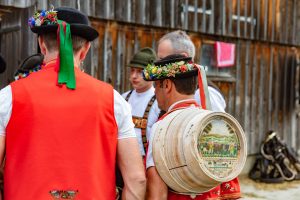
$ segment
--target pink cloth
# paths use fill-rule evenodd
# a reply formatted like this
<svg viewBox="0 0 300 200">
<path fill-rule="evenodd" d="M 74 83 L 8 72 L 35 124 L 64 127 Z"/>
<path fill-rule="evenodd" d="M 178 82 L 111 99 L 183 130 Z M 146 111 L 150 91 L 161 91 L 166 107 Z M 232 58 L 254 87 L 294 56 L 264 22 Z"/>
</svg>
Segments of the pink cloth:
<svg viewBox="0 0 300 200">
<path fill-rule="evenodd" d="M 221 42 L 217 42 L 215 43 L 216 55 L 217 67 L 226 67 L 234 65 L 235 61 L 235 44 Z"/>
</svg>

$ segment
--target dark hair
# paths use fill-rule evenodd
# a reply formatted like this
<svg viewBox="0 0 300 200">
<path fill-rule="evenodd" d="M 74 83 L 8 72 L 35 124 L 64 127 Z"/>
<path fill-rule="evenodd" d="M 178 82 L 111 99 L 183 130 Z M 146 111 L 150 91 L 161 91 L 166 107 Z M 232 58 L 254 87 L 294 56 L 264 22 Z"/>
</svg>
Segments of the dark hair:
<svg viewBox="0 0 300 200">
<path fill-rule="evenodd" d="M 176 91 L 182 94 L 188 95 L 192 95 L 194 94 L 197 87 L 197 76 L 191 76 L 193 77 L 188 77 L 180 79 L 170 79 L 175 85 Z"/>
<path fill-rule="evenodd" d="M 55 33 L 46 33 L 48 34 L 43 34 L 42 37 L 43 37 L 47 48 L 50 52 L 53 51 L 58 50 L 57 39 L 57 34 Z M 72 41 L 73 49 L 74 53 L 78 52 L 83 46 L 87 41 L 87 40 L 81 37 L 76 35 L 72 35 Z"/>
</svg>

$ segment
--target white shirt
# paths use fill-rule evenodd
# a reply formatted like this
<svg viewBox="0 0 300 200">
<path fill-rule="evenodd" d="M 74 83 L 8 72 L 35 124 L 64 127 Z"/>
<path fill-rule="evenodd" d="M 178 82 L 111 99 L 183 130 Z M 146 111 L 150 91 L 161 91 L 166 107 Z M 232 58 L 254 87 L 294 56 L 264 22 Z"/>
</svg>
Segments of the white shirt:
<svg viewBox="0 0 300 200">
<path fill-rule="evenodd" d="M 160 123 L 162 121 L 158 121 L 152 126 L 151 130 L 151 134 L 150 135 L 148 149 L 146 161 L 146 169 L 148 169 L 150 167 L 155 166 L 153 158 L 152 150 L 153 146 L 154 132 L 155 134 L 156 129 Z M 168 109 L 169 112 L 174 106 L 178 104 L 186 101 L 190 101 L 192 99 L 188 99 L 184 100 L 178 101 L 172 104 Z"/>
<path fill-rule="evenodd" d="M 133 90 L 129 99 L 128 98 L 128 103 L 129 103 L 131 107 L 132 115 L 138 117 L 143 117 L 144 113 L 149 102 L 153 96 L 155 91 L 154 87 L 152 87 L 145 92 L 139 93 L 135 91 L 137 90 Z M 155 100 L 149 112 L 147 124 L 146 133 L 147 141 L 149 140 L 151 127 L 157 121 L 160 111 L 158 107 L 157 101 Z M 134 128 L 135 131 L 138 139 L 140 151 L 142 155 L 145 155 L 144 147 L 143 146 L 141 129 L 139 128 Z M 126 98 L 128 94 L 131 91 L 128 91 L 121 95 L 124 97 L 125 98 Z"/>
<path fill-rule="evenodd" d="M 211 104 L 211 109 L 212 111 L 225 112 L 226 104 L 226 103 L 222 95 L 219 91 L 214 88 L 210 86 L 208 86 L 208 90 Z M 199 105 L 201 105 L 200 97 L 199 93 L 199 89 L 198 88 L 195 92 L 195 93 L 194 97 Z"/>
<path fill-rule="evenodd" d="M 118 92 L 114 90 L 114 113 L 116 121 L 118 128 L 118 139 L 123 139 L 127 138 L 136 137 L 136 135 L 134 131 L 134 125 L 132 121 L 131 112 L 130 106 L 129 105 L 122 97 Z M 11 116 L 12 110 L 12 93 L 10 85 L 9 85 L 4 88 L 5 89 L 0 90 L 0 135 L 5 136 L 6 132 L 6 127 L 8 123 Z"/>
</svg>

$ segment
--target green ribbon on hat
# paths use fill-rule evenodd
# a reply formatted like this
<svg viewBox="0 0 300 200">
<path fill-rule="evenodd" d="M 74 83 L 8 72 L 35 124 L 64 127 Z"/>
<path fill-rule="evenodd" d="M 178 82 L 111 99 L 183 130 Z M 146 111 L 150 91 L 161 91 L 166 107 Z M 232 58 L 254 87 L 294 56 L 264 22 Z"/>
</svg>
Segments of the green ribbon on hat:
<svg viewBox="0 0 300 200">
<path fill-rule="evenodd" d="M 66 84 L 66 87 L 70 89 L 74 89 L 76 88 L 76 84 L 74 68 L 73 48 L 71 34 L 70 28 L 70 24 L 60 20 L 58 20 L 58 30 L 57 35 L 58 33 L 59 47 L 59 63 L 58 84 Z"/>
</svg>

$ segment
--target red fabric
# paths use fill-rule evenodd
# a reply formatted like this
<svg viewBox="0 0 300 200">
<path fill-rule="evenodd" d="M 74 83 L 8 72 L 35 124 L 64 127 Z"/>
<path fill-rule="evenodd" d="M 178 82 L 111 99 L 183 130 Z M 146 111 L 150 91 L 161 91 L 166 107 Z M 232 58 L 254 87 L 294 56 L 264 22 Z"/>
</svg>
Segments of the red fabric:
<svg viewBox="0 0 300 200">
<path fill-rule="evenodd" d="M 226 182 L 225 182 L 221 184 L 221 195 L 222 199 L 237 199 L 241 197 L 240 185 L 239 184 L 238 178 L 236 178 L 230 181 Z"/>
<path fill-rule="evenodd" d="M 53 62 L 40 71 L 32 74 L 28 77 L 12 83 L 13 106 L 12 115 L 6 130 L 6 161 L 4 178 L 5 182 L 4 190 L 5 200 L 30 200 L 37 199 L 42 200 L 53 199 L 49 192 L 54 190 L 67 191 L 79 191 L 74 199 L 114 200 L 116 195 L 115 184 L 115 169 L 117 137 L 117 127 L 114 116 L 113 89 L 110 85 L 97 80 L 75 69 L 76 79 L 78 84 L 76 90 L 69 90 L 65 86 L 57 87 L 55 81 L 57 74 L 54 69 L 55 62 Z"/>
<path fill-rule="evenodd" d="M 215 45 L 216 53 L 217 67 L 226 67 L 234 65 L 235 57 L 235 44 L 220 42 L 216 42 Z"/>
<path fill-rule="evenodd" d="M 198 195 L 195 197 L 188 195 L 182 195 L 174 193 L 169 191 L 168 196 L 168 200 L 216 200 L 220 199 L 220 186 L 218 186 L 209 191 L 201 194 L 202 195 Z"/>
</svg>

